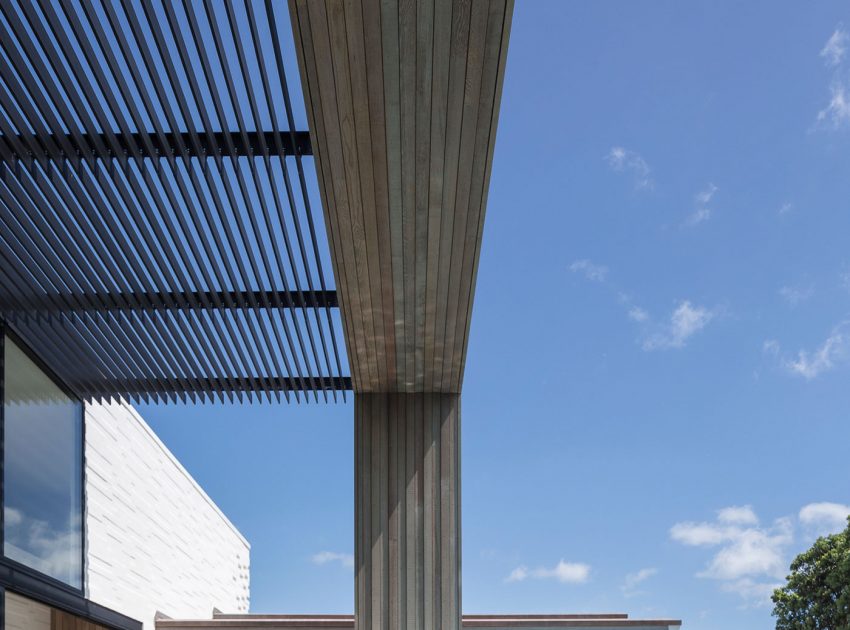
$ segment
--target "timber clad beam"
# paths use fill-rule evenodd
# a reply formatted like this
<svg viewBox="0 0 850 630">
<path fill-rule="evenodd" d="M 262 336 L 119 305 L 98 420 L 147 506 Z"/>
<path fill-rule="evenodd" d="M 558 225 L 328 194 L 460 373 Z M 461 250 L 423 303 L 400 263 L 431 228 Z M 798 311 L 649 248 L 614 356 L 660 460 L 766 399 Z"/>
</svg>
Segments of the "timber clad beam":
<svg viewBox="0 0 850 630">
<path fill-rule="evenodd" d="M 459 403 L 513 5 L 511 0 L 288 0 L 355 396 L 355 630 L 461 630 L 460 480 L 460 414 Z"/>
<path fill-rule="evenodd" d="M 460 392 L 462 380 L 513 4 L 513 0 L 424 0 L 417 2 L 393 0 L 288 0 L 303 86 L 355 391 Z"/>
</svg>

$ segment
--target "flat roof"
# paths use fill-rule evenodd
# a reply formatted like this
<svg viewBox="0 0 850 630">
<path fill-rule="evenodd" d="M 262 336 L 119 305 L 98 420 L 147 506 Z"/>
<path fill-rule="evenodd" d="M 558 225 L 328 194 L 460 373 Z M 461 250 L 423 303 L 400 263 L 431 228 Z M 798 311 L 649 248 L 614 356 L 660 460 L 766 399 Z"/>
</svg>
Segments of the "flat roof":
<svg viewBox="0 0 850 630">
<path fill-rule="evenodd" d="M 577 613 L 573 614 L 503 614 L 499 615 L 475 614 L 463 615 L 463 627 L 480 629 L 489 628 L 523 628 L 527 629 L 548 628 L 594 628 L 601 630 L 624 628 L 641 628 L 648 630 L 675 628 L 681 626 L 681 619 L 631 619 L 625 613 Z M 229 614 L 215 613 L 212 619 L 194 620 L 180 620 L 157 618 L 156 630 L 176 629 L 189 630 L 212 630 L 230 628 L 239 628 L 245 630 L 261 630 L 283 628 L 290 630 L 350 630 L 354 628 L 354 615 L 344 615 Z"/>
</svg>

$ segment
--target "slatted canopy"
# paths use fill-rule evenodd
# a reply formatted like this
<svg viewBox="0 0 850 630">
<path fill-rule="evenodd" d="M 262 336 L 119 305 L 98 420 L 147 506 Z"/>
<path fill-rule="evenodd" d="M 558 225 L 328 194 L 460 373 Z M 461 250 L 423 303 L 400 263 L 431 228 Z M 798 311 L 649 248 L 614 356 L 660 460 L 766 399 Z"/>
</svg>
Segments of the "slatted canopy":
<svg viewBox="0 0 850 630">
<path fill-rule="evenodd" d="M 351 388 L 324 231 L 311 198 L 314 177 L 309 133 L 296 129 L 285 73 L 284 36 L 291 29 L 285 5 L 271 0 L 3 0 L 0 13 L 0 315 L 80 397 L 124 397 L 139 400 L 328 399 Z"/>
</svg>

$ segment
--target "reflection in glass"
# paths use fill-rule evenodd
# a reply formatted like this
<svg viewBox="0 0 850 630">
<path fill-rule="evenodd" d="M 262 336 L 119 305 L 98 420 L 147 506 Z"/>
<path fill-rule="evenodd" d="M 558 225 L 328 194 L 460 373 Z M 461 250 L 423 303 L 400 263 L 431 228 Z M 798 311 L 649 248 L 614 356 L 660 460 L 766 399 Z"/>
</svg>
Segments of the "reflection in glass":
<svg viewBox="0 0 850 630">
<path fill-rule="evenodd" d="M 4 478 L 5 501 L 4 510 L 4 555 L 10 558 L 77 588 L 82 588 L 82 529 L 81 496 L 82 470 L 82 405 L 64 393 L 22 350 L 6 337 L 4 344 L 4 393 L 5 455 Z"/>
</svg>

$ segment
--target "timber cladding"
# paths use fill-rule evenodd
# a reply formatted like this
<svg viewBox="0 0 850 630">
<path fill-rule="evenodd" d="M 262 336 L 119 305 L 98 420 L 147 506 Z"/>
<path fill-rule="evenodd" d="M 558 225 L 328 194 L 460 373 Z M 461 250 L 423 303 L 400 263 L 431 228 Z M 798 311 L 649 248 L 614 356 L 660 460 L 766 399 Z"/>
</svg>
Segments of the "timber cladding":
<svg viewBox="0 0 850 630">
<path fill-rule="evenodd" d="M 289 0 L 310 131 L 355 391 L 460 392 L 461 386 L 514 0 Z"/>
<path fill-rule="evenodd" d="M 454 394 L 418 393 L 360 394 L 355 393 L 355 608 L 356 630 L 459 630 L 461 626 L 460 450 L 460 395 Z"/>
<path fill-rule="evenodd" d="M 106 627 L 86 620 L 66 612 L 55 609 L 51 609 L 51 621 L 50 630 L 108 630 Z"/>
</svg>

